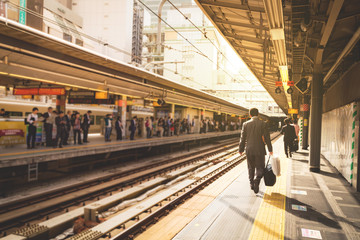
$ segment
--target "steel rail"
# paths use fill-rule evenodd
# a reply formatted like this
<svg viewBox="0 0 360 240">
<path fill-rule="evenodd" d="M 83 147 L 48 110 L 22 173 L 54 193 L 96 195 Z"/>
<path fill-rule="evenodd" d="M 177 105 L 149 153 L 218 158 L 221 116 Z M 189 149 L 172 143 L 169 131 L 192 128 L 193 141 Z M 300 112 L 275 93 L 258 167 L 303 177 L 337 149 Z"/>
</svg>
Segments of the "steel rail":
<svg viewBox="0 0 360 240">
<path fill-rule="evenodd" d="M 6 209 L 0 216 L 0 221 L 1 225 L 0 232 L 3 232 L 20 224 L 29 222 L 29 221 L 43 217 L 51 213 L 59 211 L 59 209 L 66 209 L 71 206 L 87 201 L 116 190 L 130 185 L 131 186 L 142 181 L 175 169 L 195 162 L 207 156 L 213 155 L 231 148 L 236 144 L 229 145 L 230 140 L 215 148 L 211 147 L 198 151 L 194 156 L 194 153 L 187 154 L 163 161 L 154 163 L 135 169 L 117 174 L 112 174 L 99 179 L 89 181 L 82 185 L 76 184 L 50 193 L 45 193 L 35 197 L 35 199 L 25 199 L 24 201 L 30 203 L 18 208 L 16 204 L 25 204 L 21 201 L 12 206 L 10 203 L 2 205 L 2 209 Z M 9 216 L 9 208 L 12 208 L 12 212 L 31 206 L 34 204 L 39 204 L 38 208 L 33 208 L 25 214 L 20 216 L 15 216 L 9 219 L 2 218 L 5 214 Z M 121 180 L 121 178 L 125 178 L 112 186 L 110 186 L 103 188 L 99 183 L 108 185 L 108 182 Z M 95 187 L 95 191 L 86 191 L 86 188 Z M 68 200 L 64 202 L 60 199 L 64 199 L 64 197 L 68 196 Z M 83 190 L 83 194 L 79 194 L 78 192 Z M 171 164 L 170 166 L 166 166 L 165 164 Z M 52 204 L 45 204 L 50 202 L 51 200 Z M 46 207 L 42 207 L 41 205 L 46 205 Z"/>
<path fill-rule="evenodd" d="M 149 226 L 156 223 L 161 217 L 165 216 L 172 210 L 182 203 L 186 201 L 186 199 L 190 198 L 198 192 L 210 184 L 218 178 L 226 173 L 246 159 L 244 155 L 230 162 L 224 166 L 214 174 L 213 174 L 206 179 L 200 179 L 191 185 L 192 187 L 187 191 L 183 194 L 170 201 L 166 205 L 161 206 L 162 201 L 158 203 L 161 207 L 147 216 L 142 219 L 137 215 L 138 222 L 123 231 L 110 239 L 111 240 L 118 240 L 133 239 L 138 234 L 144 232 L 147 228 Z M 270 140 L 274 141 L 281 135 L 277 135 Z"/>
</svg>

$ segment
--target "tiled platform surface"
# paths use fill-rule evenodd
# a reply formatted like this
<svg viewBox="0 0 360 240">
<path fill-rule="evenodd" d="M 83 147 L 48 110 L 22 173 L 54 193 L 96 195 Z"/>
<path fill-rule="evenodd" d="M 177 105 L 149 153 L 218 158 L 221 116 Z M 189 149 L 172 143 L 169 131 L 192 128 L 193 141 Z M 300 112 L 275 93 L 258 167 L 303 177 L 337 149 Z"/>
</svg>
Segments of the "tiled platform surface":
<svg viewBox="0 0 360 240">
<path fill-rule="evenodd" d="M 282 170 L 282 176 L 277 178 L 277 184 L 272 187 L 265 187 L 262 182 L 259 194 L 255 195 L 250 189 L 247 178 L 246 166 L 244 163 L 237 179 L 176 235 L 170 238 L 178 240 L 217 239 L 309 239 L 360 239 L 360 193 L 355 192 L 349 185 L 325 159 L 321 160 L 321 173 L 311 173 L 308 169 L 308 151 L 300 151 L 294 154 L 293 159 L 287 159 L 283 152 L 283 141 L 281 137 L 274 145 L 274 152 L 280 154 Z"/>
<path fill-rule="evenodd" d="M 72 145 L 64 146 L 64 148 L 53 148 L 39 147 L 35 149 L 26 149 L 26 145 L 21 145 L 11 148 L 1 149 L 0 158 L 0 168 L 24 165 L 35 162 L 42 162 L 51 161 L 70 158 L 105 153 L 125 150 L 148 147 L 153 147 L 167 144 L 171 144 L 188 142 L 233 135 L 235 136 L 240 134 L 240 131 L 227 131 L 225 132 L 211 132 L 204 134 L 184 134 L 179 136 L 163 137 L 156 137 L 148 139 L 138 138 L 132 141 L 128 140 L 119 141 L 105 142 L 103 137 L 95 137 L 89 138 L 90 143 L 79 145 Z"/>
</svg>

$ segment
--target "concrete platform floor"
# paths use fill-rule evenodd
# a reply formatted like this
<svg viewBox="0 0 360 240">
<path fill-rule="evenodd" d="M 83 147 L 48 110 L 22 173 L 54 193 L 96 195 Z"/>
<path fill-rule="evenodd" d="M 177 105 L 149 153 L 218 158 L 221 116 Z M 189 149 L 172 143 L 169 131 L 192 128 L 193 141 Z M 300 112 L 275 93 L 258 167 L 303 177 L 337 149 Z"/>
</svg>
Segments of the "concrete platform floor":
<svg viewBox="0 0 360 240">
<path fill-rule="evenodd" d="M 255 194 L 249 187 L 246 162 L 240 164 L 236 174 L 231 183 L 225 185 L 222 191 L 212 189 L 212 184 L 193 197 L 168 215 L 160 220 L 159 224 L 154 225 L 138 237 L 138 239 L 174 239 L 178 240 L 217 239 L 309 239 L 360 239 L 360 196 L 325 159 L 321 159 L 321 173 L 313 173 L 308 171 L 308 151 L 302 150 L 294 154 L 292 159 L 285 157 L 282 137 L 273 144 L 275 153 L 281 157 L 281 177 L 277 177 L 277 183 L 272 187 L 265 187 L 262 180 L 259 193 Z M 212 192 L 219 192 L 211 200 Z M 187 210 L 193 214 L 183 214 Z M 205 197 L 206 201 L 202 201 L 200 197 Z M 208 187 L 211 191 L 207 192 Z"/>
</svg>

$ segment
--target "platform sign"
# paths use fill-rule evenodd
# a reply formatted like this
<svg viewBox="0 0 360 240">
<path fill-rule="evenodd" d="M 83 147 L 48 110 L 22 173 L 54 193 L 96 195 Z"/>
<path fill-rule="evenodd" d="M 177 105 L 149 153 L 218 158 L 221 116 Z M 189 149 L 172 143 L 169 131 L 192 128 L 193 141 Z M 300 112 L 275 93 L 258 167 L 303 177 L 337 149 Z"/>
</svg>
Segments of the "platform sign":
<svg viewBox="0 0 360 240">
<path fill-rule="evenodd" d="M 63 88 L 14 88 L 13 91 L 13 95 L 65 95 L 65 89 Z"/>
<path fill-rule="evenodd" d="M 303 78 L 295 84 L 295 87 L 303 94 L 307 91 L 308 87 L 307 89 L 307 79 L 305 78 Z"/>
<path fill-rule="evenodd" d="M 108 93 L 106 92 L 96 92 L 95 95 L 95 99 L 108 99 Z"/>
<path fill-rule="evenodd" d="M 25 143 L 26 127 L 23 120 L 13 121 L 9 120 L 11 121 L 0 121 L 0 145 L 10 145 L 23 144 Z"/>
<path fill-rule="evenodd" d="M 19 16 L 19 23 L 24 24 L 22 25 L 26 25 L 26 0 L 20 0 L 19 5 L 20 5 Z"/>
<path fill-rule="evenodd" d="M 322 237 L 320 231 L 316 230 L 307 229 L 301 228 L 302 237 L 317 239 L 322 239 Z"/>
<path fill-rule="evenodd" d="M 294 86 L 294 81 L 288 81 L 287 84 L 287 86 Z"/>
<path fill-rule="evenodd" d="M 288 109 L 288 114 L 298 114 L 298 109 Z"/>
<path fill-rule="evenodd" d="M 294 194 L 303 195 L 307 195 L 307 192 L 302 190 L 291 190 L 291 193 Z"/>
<path fill-rule="evenodd" d="M 292 204 L 292 210 L 303 211 L 307 211 L 307 207 L 305 206 Z"/>
<path fill-rule="evenodd" d="M 276 81 L 276 85 L 277 87 L 281 87 L 283 85 L 282 81 Z"/>
<path fill-rule="evenodd" d="M 101 105 L 99 104 L 106 105 L 114 105 L 115 103 L 115 99 L 112 98 L 108 99 L 104 99 L 86 98 L 73 98 L 69 97 L 68 99 L 68 103 L 71 104 L 96 104 Z"/>
</svg>

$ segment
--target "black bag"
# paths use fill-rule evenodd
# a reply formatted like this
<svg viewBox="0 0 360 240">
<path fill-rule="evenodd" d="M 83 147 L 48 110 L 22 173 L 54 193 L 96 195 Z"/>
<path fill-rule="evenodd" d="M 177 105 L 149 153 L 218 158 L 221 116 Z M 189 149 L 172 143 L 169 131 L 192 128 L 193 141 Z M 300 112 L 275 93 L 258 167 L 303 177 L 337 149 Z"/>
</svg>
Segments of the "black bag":
<svg viewBox="0 0 360 240">
<path fill-rule="evenodd" d="M 27 117 L 25 118 L 24 119 L 24 124 L 27 125 L 30 123 L 27 121 Z"/>
<path fill-rule="evenodd" d="M 264 181 L 266 186 L 273 186 L 276 182 L 276 177 L 272 170 L 272 167 L 270 163 L 269 165 L 270 155 L 267 162 L 267 163 L 264 170 Z"/>
<path fill-rule="evenodd" d="M 293 142 L 293 147 L 292 151 L 294 152 L 298 151 L 299 147 L 299 145 L 298 147 L 299 143 L 297 139 L 296 138 Z"/>
</svg>

